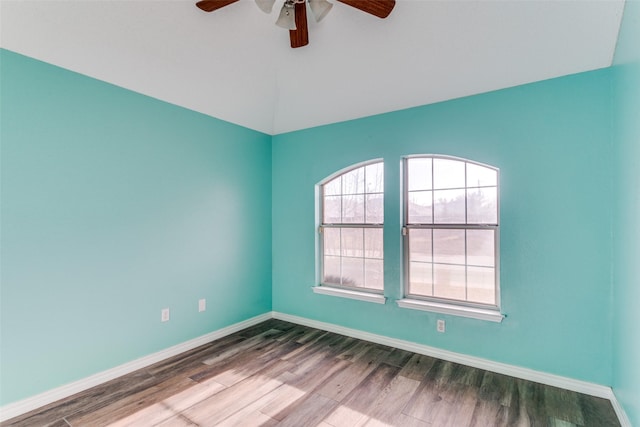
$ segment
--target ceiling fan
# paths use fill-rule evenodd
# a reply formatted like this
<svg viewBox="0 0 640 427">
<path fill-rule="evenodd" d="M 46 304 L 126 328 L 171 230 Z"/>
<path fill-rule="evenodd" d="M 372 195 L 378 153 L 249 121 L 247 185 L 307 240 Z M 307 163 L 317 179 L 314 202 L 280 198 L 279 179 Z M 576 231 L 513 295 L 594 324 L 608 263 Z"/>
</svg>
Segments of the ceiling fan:
<svg viewBox="0 0 640 427">
<path fill-rule="evenodd" d="M 318 23 L 324 17 L 334 5 L 325 0 L 285 0 L 280 12 L 276 25 L 284 28 L 289 29 L 291 47 L 296 48 L 304 46 L 308 44 L 308 31 L 306 5 L 308 3 L 313 15 Z M 387 17 L 391 12 L 395 5 L 395 0 L 336 0 L 345 4 L 383 19 Z M 206 12 L 212 12 L 240 0 L 201 0 L 196 3 L 197 7 Z M 275 0 L 255 0 L 259 8 L 266 13 L 271 13 Z"/>
</svg>

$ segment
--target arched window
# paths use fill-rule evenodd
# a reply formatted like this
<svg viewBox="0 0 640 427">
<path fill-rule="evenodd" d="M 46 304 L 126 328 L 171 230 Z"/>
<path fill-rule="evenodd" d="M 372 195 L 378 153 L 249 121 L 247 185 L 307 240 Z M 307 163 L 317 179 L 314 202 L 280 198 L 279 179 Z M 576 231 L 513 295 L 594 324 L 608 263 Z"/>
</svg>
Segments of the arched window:
<svg viewBox="0 0 640 427">
<path fill-rule="evenodd" d="M 321 285 L 379 293 L 383 293 L 383 278 L 384 274 L 383 261 L 384 183 L 384 170 L 382 160 L 359 165 L 331 177 L 320 184 L 320 220 Z"/>
<path fill-rule="evenodd" d="M 406 298 L 416 299 L 495 310 L 499 310 L 498 245 L 499 210 L 498 205 L 499 183 L 499 172 L 497 168 L 462 159 L 442 156 L 415 156 L 404 159 L 404 220 L 405 294 Z"/>
</svg>

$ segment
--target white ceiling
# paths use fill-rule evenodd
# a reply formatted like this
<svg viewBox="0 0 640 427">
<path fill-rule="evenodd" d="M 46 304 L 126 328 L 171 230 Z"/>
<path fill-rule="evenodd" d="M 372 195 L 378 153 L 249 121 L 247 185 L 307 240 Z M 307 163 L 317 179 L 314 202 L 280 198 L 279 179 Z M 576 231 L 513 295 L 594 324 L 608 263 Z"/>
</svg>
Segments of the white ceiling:
<svg viewBox="0 0 640 427">
<path fill-rule="evenodd" d="M 331 13 L 319 24 L 309 16 L 310 45 L 295 50 L 289 47 L 288 32 L 274 25 L 281 1 L 277 1 L 271 16 L 261 12 L 252 0 L 243 0 L 212 13 L 201 12 L 191 0 L 65 0 L 2 0 L 0 10 L 0 45 L 4 48 L 178 105 L 270 134 L 276 134 L 446 100 L 599 68 L 611 66 L 624 4 L 623 0 L 472 0 L 399 0 L 390 16 L 384 21 L 336 1 Z"/>
</svg>

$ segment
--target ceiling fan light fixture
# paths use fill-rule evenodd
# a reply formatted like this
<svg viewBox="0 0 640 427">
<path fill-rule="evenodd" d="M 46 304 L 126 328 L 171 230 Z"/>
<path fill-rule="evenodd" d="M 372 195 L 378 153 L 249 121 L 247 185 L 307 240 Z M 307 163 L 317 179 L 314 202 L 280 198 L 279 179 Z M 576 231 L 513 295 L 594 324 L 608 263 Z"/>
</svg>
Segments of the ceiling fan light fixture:
<svg viewBox="0 0 640 427">
<path fill-rule="evenodd" d="M 275 0 L 255 0 L 256 3 L 259 8 L 264 12 L 268 14 L 270 14 L 272 11 Z"/>
<path fill-rule="evenodd" d="M 296 30 L 294 4 L 292 0 L 286 0 L 281 9 L 280 14 L 276 22 L 276 25 L 286 29 L 292 30 Z"/>
<path fill-rule="evenodd" d="M 308 0 L 310 7 L 316 21 L 319 22 L 326 16 L 333 6 L 334 5 L 326 0 Z"/>
</svg>

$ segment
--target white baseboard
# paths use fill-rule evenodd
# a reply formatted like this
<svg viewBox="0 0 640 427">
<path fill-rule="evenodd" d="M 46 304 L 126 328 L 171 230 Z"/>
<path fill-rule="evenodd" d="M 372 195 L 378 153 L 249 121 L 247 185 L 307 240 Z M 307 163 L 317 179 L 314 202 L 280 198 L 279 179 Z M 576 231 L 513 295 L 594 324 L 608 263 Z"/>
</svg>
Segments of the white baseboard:
<svg viewBox="0 0 640 427">
<path fill-rule="evenodd" d="M 272 318 L 272 313 L 268 312 L 263 314 L 223 328 L 157 352 L 82 379 L 16 402 L 0 407 L 0 422 L 7 420 L 83 391 L 124 375 L 208 343 Z"/>
<path fill-rule="evenodd" d="M 632 427 L 624 411 L 610 387 L 525 368 L 449 351 L 416 343 L 383 336 L 341 326 L 292 315 L 277 312 L 273 312 L 274 318 L 352 337 L 441 359 L 526 380 L 532 381 L 581 393 L 610 400 L 623 427 Z"/>
<path fill-rule="evenodd" d="M 633 427 L 630 420 L 627 415 L 624 409 L 618 400 L 613 391 L 612 390 L 609 399 L 612 404 L 614 410 L 622 427 Z"/>
<path fill-rule="evenodd" d="M 411 342 L 397 339 L 310 319 L 278 312 L 268 312 L 160 351 L 74 382 L 17 402 L 0 407 L 0 422 L 23 414 L 134 371 L 140 369 L 254 325 L 273 318 L 332 332 L 433 357 L 473 367 L 569 390 L 610 400 L 622 427 L 632 427 L 627 415 L 610 387 L 525 368 L 492 361 L 487 359 L 466 355 Z"/>
</svg>

